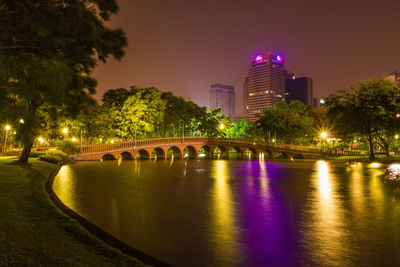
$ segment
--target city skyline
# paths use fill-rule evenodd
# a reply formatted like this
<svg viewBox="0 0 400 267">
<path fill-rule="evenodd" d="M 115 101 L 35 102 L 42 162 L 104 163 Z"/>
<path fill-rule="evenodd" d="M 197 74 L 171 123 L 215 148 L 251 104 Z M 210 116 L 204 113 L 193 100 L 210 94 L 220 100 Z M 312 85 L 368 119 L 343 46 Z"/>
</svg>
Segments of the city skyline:
<svg viewBox="0 0 400 267">
<path fill-rule="evenodd" d="M 129 44 L 122 62 L 111 60 L 105 65 L 101 64 L 93 73 L 99 82 L 97 98 L 107 89 L 130 86 L 136 84 L 146 87 L 154 86 L 164 91 L 170 91 L 185 98 L 192 97 L 200 105 L 208 105 L 208 89 L 210 84 L 217 82 L 231 84 L 236 88 L 237 98 L 236 108 L 240 108 L 242 97 L 241 85 L 251 59 L 258 53 L 281 53 L 285 56 L 287 68 L 295 73 L 297 77 L 306 76 L 313 78 L 314 84 L 314 93 L 316 97 L 326 96 L 340 89 L 347 89 L 361 80 L 376 78 L 399 69 L 400 56 L 397 52 L 397 45 L 400 41 L 400 36 L 394 34 L 398 24 L 396 13 L 400 3 L 394 1 L 372 2 L 346 2 L 324 3 L 317 1 L 310 1 L 306 3 L 270 1 L 266 3 L 255 1 L 242 1 L 233 3 L 228 1 L 192 3 L 184 1 L 162 2 L 150 1 L 146 2 L 119 0 L 120 12 L 108 23 L 112 27 L 122 27 L 126 32 Z"/>
</svg>

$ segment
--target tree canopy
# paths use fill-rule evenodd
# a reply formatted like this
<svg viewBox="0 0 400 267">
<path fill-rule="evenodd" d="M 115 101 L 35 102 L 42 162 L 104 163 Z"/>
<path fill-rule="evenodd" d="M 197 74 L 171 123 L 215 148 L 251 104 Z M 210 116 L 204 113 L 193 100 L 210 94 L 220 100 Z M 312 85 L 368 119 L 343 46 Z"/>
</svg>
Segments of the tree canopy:
<svg viewBox="0 0 400 267">
<path fill-rule="evenodd" d="M 77 115 L 85 103 L 94 103 L 91 95 L 95 93 L 96 81 L 90 74 L 99 61 L 105 62 L 110 55 L 117 59 L 122 58 L 127 41 L 122 29 L 110 29 L 103 23 L 118 11 L 118 7 L 115 0 L 104 1 L 94 0 L 59 0 L 55 1 L 41 0 L 12 0 L 5 2 L 0 18 L 0 87 L 0 103 L 5 103 L 0 107 L 14 125 L 18 129 L 19 139 L 25 146 L 19 162 L 26 163 L 34 140 L 40 129 L 40 123 L 43 119 L 43 106 L 56 106 L 66 114 Z M 17 125 L 18 118 L 23 118 L 24 124 Z"/>
<path fill-rule="evenodd" d="M 389 146 L 400 127 L 400 119 L 397 114 L 400 114 L 400 90 L 398 84 L 386 79 L 372 80 L 359 82 L 359 89 L 340 90 L 336 93 L 329 96 L 326 100 L 327 113 L 329 118 L 333 123 L 339 134 L 344 135 L 349 133 L 358 135 L 365 138 L 369 142 L 370 159 L 375 159 L 374 144 L 376 140 L 386 151 L 389 155 Z"/>
<path fill-rule="evenodd" d="M 264 109 L 264 113 L 262 118 L 256 122 L 259 128 L 261 128 L 267 140 L 268 135 L 276 134 L 277 138 L 281 139 L 286 143 L 293 143 L 303 139 L 307 135 L 311 135 L 313 128 L 313 118 L 310 114 L 312 106 L 306 106 L 301 102 L 296 100 L 289 103 L 283 102 L 276 103 L 273 107 Z"/>
</svg>

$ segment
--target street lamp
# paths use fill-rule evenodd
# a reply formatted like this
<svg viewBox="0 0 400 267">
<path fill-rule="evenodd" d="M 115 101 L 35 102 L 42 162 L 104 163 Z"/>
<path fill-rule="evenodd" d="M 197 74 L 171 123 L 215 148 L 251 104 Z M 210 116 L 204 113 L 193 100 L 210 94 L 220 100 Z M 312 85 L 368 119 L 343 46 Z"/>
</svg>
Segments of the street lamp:
<svg viewBox="0 0 400 267">
<path fill-rule="evenodd" d="M 7 136 L 8 132 L 11 128 L 11 127 L 10 125 L 6 125 L 5 128 L 6 132 L 5 137 L 4 148 L 4 152 L 7 152 Z"/>
<path fill-rule="evenodd" d="M 328 134 L 324 131 L 322 132 L 321 132 L 320 136 L 324 141 L 324 143 Z"/>
<path fill-rule="evenodd" d="M 68 129 L 67 128 L 63 128 L 62 131 L 65 135 L 66 137 L 67 139 L 68 137 Z"/>
<path fill-rule="evenodd" d="M 220 130 L 222 131 L 225 127 L 225 125 L 221 122 L 219 126 Z"/>
<path fill-rule="evenodd" d="M 41 137 L 39 137 L 38 140 L 42 145 L 44 141 L 45 140 Z"/>
</svg>

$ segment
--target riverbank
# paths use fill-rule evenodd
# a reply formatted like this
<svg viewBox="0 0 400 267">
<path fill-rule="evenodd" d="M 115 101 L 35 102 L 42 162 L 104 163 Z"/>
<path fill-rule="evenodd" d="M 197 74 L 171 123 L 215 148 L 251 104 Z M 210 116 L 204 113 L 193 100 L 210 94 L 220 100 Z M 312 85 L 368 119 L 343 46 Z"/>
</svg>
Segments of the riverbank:
<svg viewBox="0 0 400 267">
<path fill-rule="evenodd" d="M 94 237 L 75 221 L 66 215 L 55 206 L 50 199 L 45 189 L 45 184 L 51 175 L 58 171 L 59 166 L 34 159 L 30 159 L 30 165 L 22 167 L 18 165 L 10 165 L 12 158 L 0 158 L 0 208 L 1 212 L 0 221 L 0 265 L 21 265 L 68 266 L 72 265 L 89 266 L 145 266 L 142 262 L 128 256 L 113 248 L 106 245 L 101 241 Z"/>
<path fill-rule="evenodd" d="M 326 159 L 330 161 L 350 162 L 372 162 L 387 163 L 400 162 L 400 155 L 394 155 L 387 157 L 389 156 L 381 155 L 377 155 L 375 160 L 369 160 L 368 154 L 364 156 L 346 156 L 330 157 Z"/>
</svg>

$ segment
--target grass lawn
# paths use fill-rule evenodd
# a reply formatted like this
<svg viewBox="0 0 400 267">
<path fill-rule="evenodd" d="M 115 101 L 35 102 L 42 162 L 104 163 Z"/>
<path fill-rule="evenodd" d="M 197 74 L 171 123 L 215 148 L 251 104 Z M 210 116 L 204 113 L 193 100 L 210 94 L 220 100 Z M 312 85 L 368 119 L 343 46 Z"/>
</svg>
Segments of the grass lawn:
<svg viewBox="0 0 400 267">
<path fill-rule="evenodd" d="M 345 161 L 359 161 L 368 162 L 369 160 L 369 156 L 367 155 L 363 156 L 345 156 L 329 157 L 328 159 L 332 160 Z M 381 155 L 376 155 L 376 159 L 372 161 L 382 162 L 381 163 L 399 162 L 400 160 L 400 155 L 392 155 L 388 157 L 389 156 Z"/>
<path fill-rule="evenodd" d="M 106 245 L 86 231 L 82 226 L 58 209 L 49 198 L 45 188 L 45 184 L 49 176 L 57 170 L 59 166 L 34 159 L 30 159 L 31 166 L 10 165 L 12 158 L 0 158 L 0 266 L 9 265 L 76 266 L 144 266 L 141 262 L 124 254 L 113 248 Z"/>
</svg>

